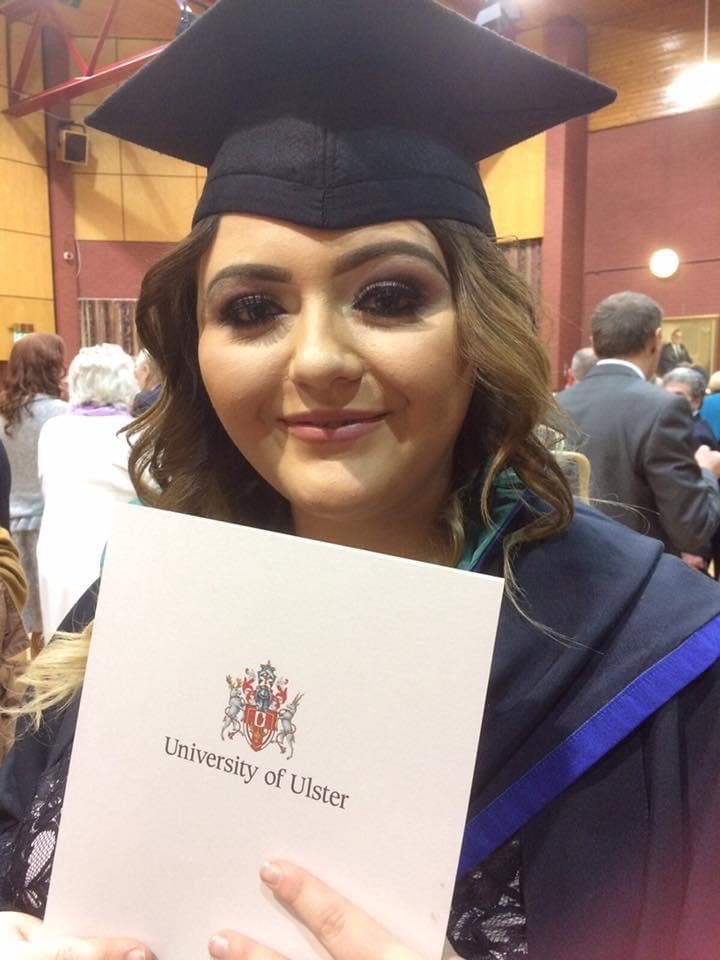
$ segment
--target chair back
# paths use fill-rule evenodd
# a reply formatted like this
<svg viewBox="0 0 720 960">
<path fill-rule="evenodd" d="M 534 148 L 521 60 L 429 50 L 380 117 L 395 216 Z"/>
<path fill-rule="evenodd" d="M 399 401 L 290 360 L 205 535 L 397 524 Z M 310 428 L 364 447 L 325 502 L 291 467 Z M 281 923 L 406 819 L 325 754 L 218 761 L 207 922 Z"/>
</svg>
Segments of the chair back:
<svg viewBox="0 0 720 960">
<path fill-rule="evenodd" d="M 590 497 L 590 489 L 591 467 L 589 459 L 581 452 L 566 450 L 556 450 L 554 454 L 559 465 L 567 479 L 574 495 L 585 503 L 589 503 Z"/>
</svg>

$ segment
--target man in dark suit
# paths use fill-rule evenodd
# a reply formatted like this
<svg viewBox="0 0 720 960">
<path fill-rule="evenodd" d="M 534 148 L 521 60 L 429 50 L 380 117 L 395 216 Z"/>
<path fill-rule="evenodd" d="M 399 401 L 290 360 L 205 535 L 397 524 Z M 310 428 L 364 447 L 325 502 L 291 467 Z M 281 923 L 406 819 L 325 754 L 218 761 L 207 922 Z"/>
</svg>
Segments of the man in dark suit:
<svg viewBox="0 0 720 960">
<path fill-rule="evenodd" d="M 664 376 L 668 372 L 681 364 L 690 364 L 693 362 L 686 347 L 683 342 L 683 333 L 681 329 L 676 329 L 672 332 L 670 342 L 662 345 L 657 371 L 660 376 Z"/>
<path fill-rule="evenodd" d="M 595 310 L 592 321 L 593 346 L 599 360 L 582 382 L 561 392 L 556 399 L 573 420 L 576 428 L 569 431 L 568 445 L 586 454 L 592 466 L 591 489 L 599 508 L 626 525 L 663 541 L 667 550 L 681 555 L 693 566 L 702 566 L 698 555 L 707 554 L 709 543 L 720 522 L 720 497 L 716 478 L 720 475 L 720 454 L 701 445 L 693 457 L 692 420 L 687 400 L 647 382 L 654 377 L 660 350 L 662 313 L 657 303 L 642 294 L 622 292 L 605 299 Z"/>
</svg>

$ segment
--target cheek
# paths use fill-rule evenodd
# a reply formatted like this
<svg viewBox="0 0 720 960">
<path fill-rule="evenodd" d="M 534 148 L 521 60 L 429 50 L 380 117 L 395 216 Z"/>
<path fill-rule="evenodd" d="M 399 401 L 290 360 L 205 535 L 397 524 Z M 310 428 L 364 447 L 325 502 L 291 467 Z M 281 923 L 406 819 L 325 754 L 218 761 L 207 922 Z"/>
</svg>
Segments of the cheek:
<svg viewBox="0 0 720 960">
<path fill-rule="evenodd" d="M 426 425 L 428 430 L 464 418 L 472 392 L 472 374 L 467 364 L 461 357 L 453 322 L 451 330 L 440 330 L 414 343 L 408 342 L 397 356 L 396 371 L 396 382 L 420 415 L 433 417 Z"/>
<path fill-rule="evenodd" d="M 271 400 L 276 389 L 277 379 L 270 364 L 262 361 L 254 352 L 243 345 L 235 344 L 213 331 L 201 334 L 198 350 L 199 367 L 203 382 L 215 411 L 227 427 L 255 418 L 259 406 Z"/>
</svg>

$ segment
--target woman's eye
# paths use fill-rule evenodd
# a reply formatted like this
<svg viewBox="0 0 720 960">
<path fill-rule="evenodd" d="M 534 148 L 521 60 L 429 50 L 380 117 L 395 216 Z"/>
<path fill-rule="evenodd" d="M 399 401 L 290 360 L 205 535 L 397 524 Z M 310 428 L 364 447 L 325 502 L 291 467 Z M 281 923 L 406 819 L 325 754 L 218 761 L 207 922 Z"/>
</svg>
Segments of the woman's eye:
<svg viewBox="0 0 720 960">
<path fill-rule="evenodd" d="M 221 323 L 237 327 L 250 327 L 265 326 L 275 321 L 285 311 L 271 298 L 261 295 L 254 294 L 237 297 L 225 303 L 220 311 L 220 319 Z"/>
<path fill-rule="evenodd" d="M 416 314 L 423 305 L 425 299 L 421 290 L 416 284 L 406 281 L 383 281 L 373 284 L 361 292 L 353 304 L 354 309 L 377 316 L 392 317 L 402 317 Z"/>
</svg>

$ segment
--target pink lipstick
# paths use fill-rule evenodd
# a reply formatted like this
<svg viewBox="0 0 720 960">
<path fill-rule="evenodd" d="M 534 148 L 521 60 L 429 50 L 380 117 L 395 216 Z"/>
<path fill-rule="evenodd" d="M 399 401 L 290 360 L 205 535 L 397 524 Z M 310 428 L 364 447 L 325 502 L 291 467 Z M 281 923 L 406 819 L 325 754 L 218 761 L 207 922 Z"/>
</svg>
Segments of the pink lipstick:
<svg viewBox="0 0 720 960">
<path fill-rule="evenodd" d="M 343 442 L 357 439 L 368 434 L 384 421 L 387 412 L 381 412 L 354 410 L 333 410 L 329 411 L 309 411 L 282 418 L 282 422 L 290 435 L 307 442 L 314 443 Z"/>
</svg>

